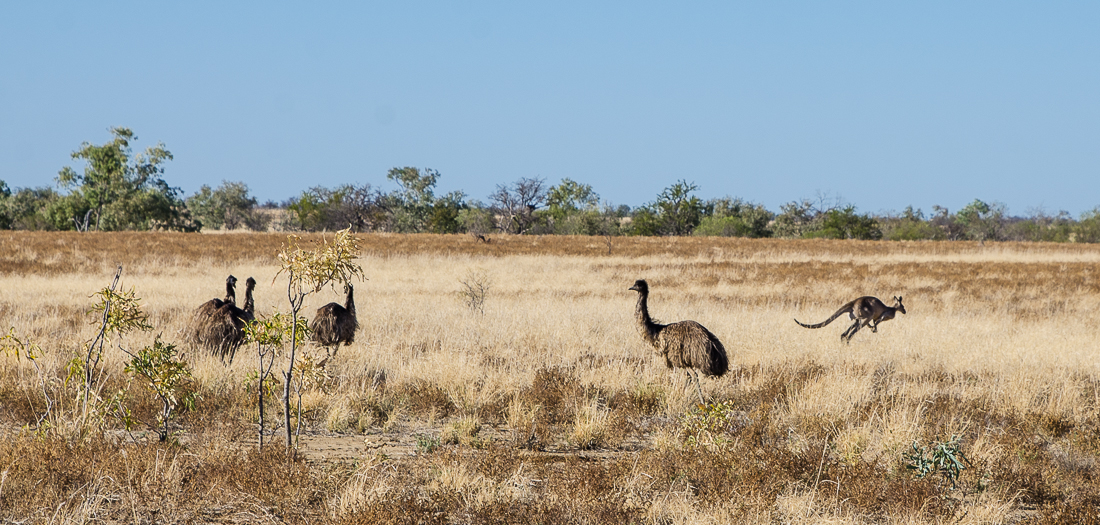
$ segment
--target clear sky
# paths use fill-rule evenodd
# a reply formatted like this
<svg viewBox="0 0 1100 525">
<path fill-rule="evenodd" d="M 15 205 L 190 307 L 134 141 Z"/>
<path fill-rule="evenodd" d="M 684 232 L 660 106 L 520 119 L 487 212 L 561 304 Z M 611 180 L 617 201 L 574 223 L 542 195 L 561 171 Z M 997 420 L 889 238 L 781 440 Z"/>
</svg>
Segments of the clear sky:
<svg viewBox="0 0 1100 525">
<path fill-rule="evenodd" d="M 1004 203 L 1012 214 L 1066 210 L 1075 215 L 1100 205 L 1100 2 L 734 2 L 274 2 L 4 2 L 0 7 L 0 178 L 13 187 L 51 186 L 60 167 L 81 167 L 68 156 L 84 142 L 107 143 L 111 126 L 131 127 L 138 136 L 135 152 L 162 141 L 174 155 L 164 177 L 188 196 L 204 184 L 243 180 L 260 200 L 284 201 L 311 186 L 368 183 L 389 191 L 386 170 L 400 165 L 433 168 L 442 174 L 437 193 L 460 189 L 476 200 L 521 177 L 541 177 L 553 184 L 566 177 L 589 184 L 610 204 L 642 205 L 678 179 L 696 182 L 699 197 L 739 196 L 774 210 L 792 200 L 830 195 L 869 213 L 942 205 L 954 211 L 977 198 Z"/>
</svg>

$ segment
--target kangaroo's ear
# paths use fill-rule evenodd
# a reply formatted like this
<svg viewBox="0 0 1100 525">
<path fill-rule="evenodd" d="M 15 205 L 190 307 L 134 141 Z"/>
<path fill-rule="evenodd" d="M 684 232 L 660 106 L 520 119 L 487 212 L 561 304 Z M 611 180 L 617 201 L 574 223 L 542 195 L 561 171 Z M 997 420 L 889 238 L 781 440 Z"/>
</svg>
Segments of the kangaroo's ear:
<svg viewBox="0 0 1100 525">
<path fill-rule="evenodd" d="M 899 303 L 902 302 L 902 298 L 901 296 L 897 296 L 896 299 Z"/>
</svg>

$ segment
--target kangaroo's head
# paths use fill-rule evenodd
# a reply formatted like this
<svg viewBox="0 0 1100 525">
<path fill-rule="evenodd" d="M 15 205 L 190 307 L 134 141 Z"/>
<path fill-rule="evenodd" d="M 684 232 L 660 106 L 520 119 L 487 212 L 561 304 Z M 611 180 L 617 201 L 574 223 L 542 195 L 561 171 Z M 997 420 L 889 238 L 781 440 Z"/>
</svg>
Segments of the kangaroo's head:
<svg viewBox="0 0 1100 525">
<path fill-rule="evenodd" d="M 902 303 L 902 296 L 895 296 L 894 299 L 895 302 L 893 307 L 899 312 L 905 314 L 906 312 L 904 305 Z"/>
</svg>

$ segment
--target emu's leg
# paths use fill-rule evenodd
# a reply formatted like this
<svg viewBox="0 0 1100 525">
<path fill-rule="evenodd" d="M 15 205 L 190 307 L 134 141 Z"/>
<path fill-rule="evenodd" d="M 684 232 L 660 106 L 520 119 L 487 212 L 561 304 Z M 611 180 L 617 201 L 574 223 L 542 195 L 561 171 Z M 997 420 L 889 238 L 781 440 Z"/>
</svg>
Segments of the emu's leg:
<svg viewBox="0 0 1100 525">
<path fill-rule="evenodd" d="M 685 368 L 685 372 L 687 373 L 687 377 L 682 385 L 681 393 L 686 393 L 688 386 L 690 382 L 690 372 L 689 374 Z M 670 378 L 670 385 L 674 386 L 675 381 L 674 376 Z"/>
<path fill-rule="evenodd" d="M 700 383 L 697 372 L 693 376 L 691 369 L 686 369 L 689 379 L 694 378 L 695 385 L 700 399 L 700 404 L 705 405 L 706 403 L 702 395 Z"/>
</svg>

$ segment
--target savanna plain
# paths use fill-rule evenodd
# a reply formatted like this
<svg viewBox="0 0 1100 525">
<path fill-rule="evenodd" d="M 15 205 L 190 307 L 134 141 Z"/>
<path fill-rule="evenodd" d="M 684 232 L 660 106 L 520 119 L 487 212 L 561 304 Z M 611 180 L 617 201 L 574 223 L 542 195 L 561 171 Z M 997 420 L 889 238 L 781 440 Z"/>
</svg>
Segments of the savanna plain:
<svg viewBox="0 0 1100 525">
<path fill-rule="evenodd" d="M 286 453 L 277 393 L 270 397 L 264 449 L 257 447 L 257 349 L 243 345 L 229 366 L 183 341 L 182 330 L 198 304 L 223 295 L 226 276 L 255 277 L 257 317 L 290 310 L 278 258 L 285 234 L 62 233 L 0 233 L 0 328 L 38 346 L 33 361 L 9 344 L 0 359 L 0 521 L 12 523 L 964 523 L 1095 523 L 1100 520 L 1100 246 L 1075 244 L 494 236 L 488 244 L 462 236 L 358 234 L 364 280 L 354 282 L 359 329 L 355 341 L 324 362 L 325 349 L 307 345 L 299 357 L 315 365 L 295 401 L 293 423 L 302 426 L 295 453 Z M 91 296 L 109 284 L 121 264 L 121 289 L 133 289 L 153 329 L 129 333 L 105 346 L 94 389 L 102 401 L 118 392 L 135 422 L 155 422 L 159 403 L 126 369 L 127 350 L 165 341 L 177 345 L 191 372 L 195 403 L 171 419 L 171 436 L 162 442 L 149 425 L 125 429 L 109 409 L 79 427 L 64 419 L 79 412 L 69 365 L 99 330 Z M 731 361 L 726 376 L 702 379 L 703 405 L 682 370 L 670 370 L 638 334 L 634 280 L 648 280 L 650 313 L 661 322 L 696 320 L 722 339 Z M 847 315 L 816 331 L 794 324 L 821 322 L 846 302 L 863 295 L 903 298 L 907 313 L 842 343 Z M 306 298 L 305 316 L 328 302 L 343 302 L 343 289 L 326 288 Z M 470 284 L 484 302 L 471 306 Z"/>
</svg>

